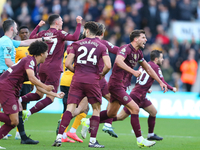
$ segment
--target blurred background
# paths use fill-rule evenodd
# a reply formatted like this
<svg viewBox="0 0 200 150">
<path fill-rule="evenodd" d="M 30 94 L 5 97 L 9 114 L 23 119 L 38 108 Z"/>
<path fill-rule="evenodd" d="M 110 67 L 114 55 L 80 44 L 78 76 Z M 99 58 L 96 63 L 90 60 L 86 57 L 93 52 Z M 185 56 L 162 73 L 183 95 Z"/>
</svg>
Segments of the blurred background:
<svg viewBox="0 0 200 150">
<path fill-rule="evenodd" d="M 83 24 L 87 21 L 97 21 L 105 24 L 106 28 L 105 39 L 109 41 L 114 45 L 121 46 L 130 42 L 129 35 L 133 29 L 141 29 L 145 30 L 148 41 L 143 52 L 145 58 L 148 62 L 150 59 L 150 52 L 156 49 L 162 51 L 165 59 L 161 68 L 166 82 L 173 86 L 177 87 L 179 92 L 197 92 L 193 99 L 196 99 L 194 103 L 191 107 L 191 111 L 195 105 L 196 107 L 196 114 L 200 114 L 200 102 L 198 97 L 200 90 L 200 80 L 198 77 L 200 73 L 198 67 L 199 63 L 200 43 L 200 0 L 25 0 L 0 0 L 0 12 L 1 16 L 0 21 L 0 37 L 4 35 L 2 28 L 2 22 L 9 18 L 14 19 L 18 24 L 18 26 L 27 25 L 31 32 L 41 20 L 47 21 L 49 14 L 59 14 L 63 19 L 63 30 L 73 34 L 76 26 L 76 22 L 75 18 L 79 15 L 83 17 Z M 155 82 L 153 86 L 153 90 L 160 91 L 159 85 Z M 49 28 L 48 23 L 39 30 L 45 30 Z M 115 58 L 115 54 L 110 54 L 113 63 Z M 132 86 L 134 86 L 135 78 L 133 77 L 132 82 Z M 155 97 L 164 97 L 155 94 Z M 184 106 L 192 103 L 183 103 Z M 182 96 L 177 99 L 184 99 Z M 67 46 L 71 42 L 66 42 Z M 173 101 L 173 96 L 169 99 Z"/>
</svg>

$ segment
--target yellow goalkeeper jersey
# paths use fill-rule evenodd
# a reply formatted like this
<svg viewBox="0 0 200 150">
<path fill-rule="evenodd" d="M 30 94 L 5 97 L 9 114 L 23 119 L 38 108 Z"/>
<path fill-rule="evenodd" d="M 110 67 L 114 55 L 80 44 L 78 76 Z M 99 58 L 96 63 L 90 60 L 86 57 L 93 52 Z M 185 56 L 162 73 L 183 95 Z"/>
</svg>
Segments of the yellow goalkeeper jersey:
<svg viewBox="0 0 200 150">
<path fill-rule="evenodd" d="M 63 69 L 64 71 L 60 82 L 60 86 L 68 86 L 69 87 L 71 83 L 73 75 L 74 75 L 74 73 L 70 71 L 65 67 L 65 63 L 67 56 L 67 51 L 65 51 L 63 61 Z"/>
<path fill-rule="evenodd" d="M 15 63 L 16 63 L 21 59 L 27 56 L 28 54 L 29 56 L 28 48 L 30 47 L 17 47 L 19 48 L 15 48 L 16 52 L 15 59 Z M 25 81 L 27 82 L 24 82 L 24 84 L 33 84 L 29 81 Z"/>
</svg>

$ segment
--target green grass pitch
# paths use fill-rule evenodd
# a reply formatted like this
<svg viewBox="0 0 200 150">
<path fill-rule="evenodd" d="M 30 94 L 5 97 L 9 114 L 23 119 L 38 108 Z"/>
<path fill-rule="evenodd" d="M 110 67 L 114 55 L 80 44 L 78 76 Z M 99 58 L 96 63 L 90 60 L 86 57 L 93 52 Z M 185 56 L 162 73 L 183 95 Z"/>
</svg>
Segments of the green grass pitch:
<svg viewBox="0 0 200 150">
<path fill-rule="evenodd" d="M 15 140 L 14 138 L 16 130 L 17 129 L 13 129 L 10 133 L 14 136 L 8 138 L 8 140 L 0 140 L 0 146 L 4 147 L 8 150 L 69 150 L 78 150 L 95 149 L 93 148 L 88 148 L 89 138 L 89 133 L 83 143 L 63 143 L 61 147 L 53 147 L 51 146 L 54 141 L 56 137 L 55 130 L 57 126 L 57 122 L 60 117 L 60 114 L 45 114 L 39 113 L 33 115 L 25 122 L 25 126 L 27 135 L 31 135 L 32 139 L 41 141 L 36 145 L 24 145 L 20 144 L 20 140 Z M 199 131 L 200 124 L 200 120 L 180 119 L 163 119 L 157 118 L 156 122 L 155 133 L 156 133 L 164 138 L 163 141 L 159 141 L 150 149 L 159 150 L 189 150 L 200 149 L 200 129 Z M 115 122 L 113 124 L 114 130 L 118 135 L 120 137 L 116 138 L 111 137 L 106 133 L 102 132 L 102 124 L 100 124 L 99 129 L 97 136 L 98 143 L 105 145 L 105 149 L 112 150 L 127 150 L 140 149 L 136 144 L 136 140 L 135 136 L 131 131 L 130 118 L 128 118 L 123 121 Z M 147 118 L 140 118 L 141 129 L 144 137 L 146 138 L 148 129 L 147 126 Z M 77 131 L 77 136 L 81 137 L 80 133 L 81 125 Z M 70 125 L 72 124 L 73 120 L 72 120 Z"/>
</svg>

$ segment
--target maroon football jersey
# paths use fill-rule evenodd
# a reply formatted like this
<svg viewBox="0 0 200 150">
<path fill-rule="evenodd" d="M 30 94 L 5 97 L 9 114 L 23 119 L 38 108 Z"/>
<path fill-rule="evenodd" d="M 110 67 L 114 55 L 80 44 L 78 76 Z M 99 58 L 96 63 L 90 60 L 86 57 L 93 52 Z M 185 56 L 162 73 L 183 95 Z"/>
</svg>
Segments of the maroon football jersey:
<svg viewBox="0 0 200 150">
<path fill-rule="evenodd" d="M 104 45 L 99 42 L 98 38 L 85 38 L 85 39 L 72 43 L 71 47 L 70 48 L 70 53 L 76 54 L 75 55 L 74 63 L 75 71 L 73 78 L 73 81 L 78 82 L 93 84 L 99 83 L 99 75 L 100 71 L 99 70 L 99 64 L 100 58 L 101 60 L 103 56 L 108 55 L 108 53 L 107 49 Z"/>
<path fill-rule="evenodd" d="M 0 89 L 12 92 L 12 91 L 16 93 L 16 96 L 19 96 L 19 92 L 21 88 L 24 81 L 29 81 L 26 71 L 26 69 L 30 69 L 34 71 L 35 72 L 35 76 L 38 77 L 37 74 L 37 64 L 35 58 L 32 56 L 27 55 L 29 56 L 25 57 L 9 68 L 0 76 Z"/>
<path fill-rule="evenodd" d="M 117 54 L 119 47 L 115 46 L 111 43 L 105 40 L 102 40 L 98 39 L 101 43 L 107 47 L 108 51 L 114 54 Z M 104 64 L 103 59 L 100 59 L 99 64 L 100 72 L 102 72 L 104 67 Z"/>
<path fill-rule="evenodd" d="M 144 61 L 143 54 L 141 50 L 137 50 L 137 52 L 131 44 L 127 44 L 119 48 L 117 55 L 120 55 L 124 57 L 125 59 L 124 61 L 129 67 L 134 68 L 134 67 L 137 63 L 138 62 L 142 62 Z M 114 65 L 112 72 L 112 75 L 111 75 L 109 83 L 112 84 L 119 84 L 123 86 L 124 87 L 128 87 L 130 85 L 131 81 L 132 74 L 122 69 L 115 64 Z"/>
<path fill-rule="evenodd" d="M 30 36 L 30 39 L 43 37 L 54 36 L 56 37 L 52 39 L 54 41 L 52 42 L 46 42 L 48 45 L 48 55 L 44 63 L 40 65 L 40 70 L 47 68 L 52 70 L 53 71 L 61 71 L 63 70 L 62 63 L 63 56 L 64 52 L 64 44 L 65 40 L 71 41 L 75 41 L 78 40 L 80 32 L 81 25 L 80 22 L 77 26 L 76 30 L 74 33 L 74 35 L 69 34 L 66 32 L 62 30 L 56 30 L 55 28 L 51 28 L 47 30 L 39 32 L 40 33 L 36 34 L 39 29 L 39 26 L 36 27 L 33 31 Z"/>
<path fill-rule="evenodd" d="M 139 76 L 137 79 L 136 84 L 134 88 L 133 87 L 132 92 L 134 92 L 135 96 L 139 98 L 143 98 L 146 97 L 146 94 L 152 85 L 154 81 L 154 80 L 151 76 L 150 77 L 147 73 L 141 66 L 139 69 L 141 72 L 140 78 Z M 172 87 L 165 82 L 163 77 L 162 72 L 159 66 L 153 62 L 152 61 L 148 62 L 148 63 L 156 73 L 159 78 L 167 85 L 168 89 L 173 90 L 173 87 Z"/>
</svg>

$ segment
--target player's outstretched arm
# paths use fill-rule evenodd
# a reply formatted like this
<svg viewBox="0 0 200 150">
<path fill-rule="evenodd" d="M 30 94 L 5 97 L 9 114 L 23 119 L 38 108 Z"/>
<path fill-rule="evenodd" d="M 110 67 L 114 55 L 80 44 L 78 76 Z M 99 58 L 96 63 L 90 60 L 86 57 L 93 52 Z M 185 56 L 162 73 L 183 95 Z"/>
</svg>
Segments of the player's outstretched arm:
<svg viewBox="0 0 200 150">
<path fill-rule="evenodd" d="M 141 73 L 140 71 L 137 71 L 133 69 L 127 65 L 126 64 L 124 61 L 125 59 L 123 56 L 119 55 L 118 54 L 115 60 L 116 65 L 128 72 L 132 74 L 136 77 L 138 77 L 142 74 Z"/>
<path fill-rule="evenodd" d="M 42 27 L 45 23 L 42 19 L 39 23 L 31 33 L 29 39 L 31 39 L 38 38 L 38 34 L 37 33 L 40 27 Z"/>
<path fill-rule="evenodd" d="M 162 82 L 160 78 L 159 78 L 155 72 L 148 64 L 145 60 L 144 61 L 140 63 L 140 64 L 150 76 L 156 80 L 160 85 L 162 89 L 163 91 L 164 89 L 164 93 L 168 91 L 167 85 Z"/>
<path fill-rule="evenodd" d="M 70 53 L 69 54 L 67 57 L 65 64 L 66 68 L 70 70 L 72 72 L 74 72 L 74 68 L 73 63 L 75 55 L 76 54 Z"/>
<path fill-rule="evenodd" d="M 46 90 L 47 91 L 51 91 L 55 88 L 51 85 L 46 85 L 44 84 L 39 80 L 35 77 L 34 72 L 32 69 L 26 69 L 26 72 L 28 76 L 30 82 L 31 81 L 34 85 L 39 86 Z"/>
</svg>

